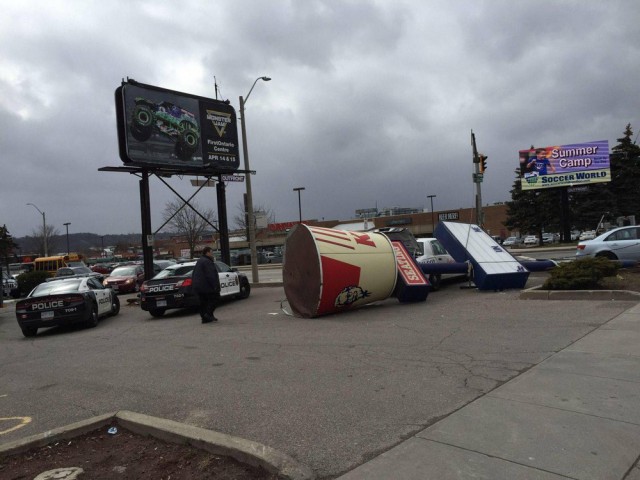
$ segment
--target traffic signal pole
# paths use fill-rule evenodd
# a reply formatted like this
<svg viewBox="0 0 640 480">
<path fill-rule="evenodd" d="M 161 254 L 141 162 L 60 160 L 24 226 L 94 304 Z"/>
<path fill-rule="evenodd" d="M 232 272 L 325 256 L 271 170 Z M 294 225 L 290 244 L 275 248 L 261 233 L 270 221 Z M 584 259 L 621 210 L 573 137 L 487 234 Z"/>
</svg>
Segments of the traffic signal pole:
<svg viewBox="0 0 640 480">
<path fill-rule="evenodd" d="M 484 155 L 480 155 L 477 150 L 475 138 L 475 134 L 471 130 L 471 141 L 473 153 L 473 161 L 474 167 L 473 180 L 476 185 L 476 221 L 477 225 L 483 228 L 484 219 L 482 209 L 482 203 L 481 184 L 483 179 L 484 171 L 486 167 L 486 158 Z"/>
</svg>

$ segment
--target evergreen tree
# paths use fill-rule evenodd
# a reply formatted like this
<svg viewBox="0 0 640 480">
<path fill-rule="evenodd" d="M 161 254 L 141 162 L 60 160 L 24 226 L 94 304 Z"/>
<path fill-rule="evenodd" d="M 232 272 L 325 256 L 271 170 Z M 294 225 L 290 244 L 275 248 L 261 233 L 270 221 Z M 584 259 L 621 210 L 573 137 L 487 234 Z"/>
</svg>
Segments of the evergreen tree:
<svg viewBox="0 0 640 480">
<path fill-rule="evenodd" d="M 537 235 L 540 243 L 542 243 L 542 232 L 560 231 L 560 189 L 538 190 L 523 191 L 521 185 L 520 170 L 515 170 L 516 177 L 511 192 L 512 200 L 507 202 L 507 219 L 504 225 L 510 230 L 518 230 L 520 235 L 531 234 Z"/>
<path fill-rule="evenodd" d="M 9 259 L 10 255 L 12 254 L 14 249 L 18 248 L 18 245 L 14 241 L 7 228 L 4 224 L 0 229 L 0 257 L 2 261 L 3 268 L 6 268 L 7 272 L 9 271 L 8 267 Z"/>
<path fill-rule="evenodd" d="M 535 191 L 523 191 L 520 183 L 519 171 L 516 170 L 516 176 L 511 193 L 512 200 L 507 202 L 507 219 L 504 225 L 511 230 L 519 230 L 521 237 L 532 231 L 537 231 L 539 224 L 538 216 L 539 212 L 537 205 Z"/>
<path fill-rule="evenodd" d="M 616 140 L 620 143 L 612 148 L 611 161 L 612 181 L 610 185 L 615 202 L 615 206 L 612 213 L 617 217 L 622 216 L 640 214 L 640 194 L 637 189 L 640 184 L 640 148 L 632 141 L 633 133 L 629 123 L 626 127 L 623 137 Z"/>
<path fill-rule="evenodd" d="M 611 182 L 594 184 L 588 186 L 586 191 L 576 193 L 571 196 L 571 207 L 576 219 L 576 228 L 583 230 L 593 230 L 600 227 L 599 222 L 615 224 L 617 218 L 628 215 L 640 215 L 640 192 L 638 188 L 640 180 L 640 148 L 632 141 L 633 133 L 630 124 L 628 124 L 622 137 L 616 140 L 620 143 L 612 148 L 610 158 Z"/>
</svg>

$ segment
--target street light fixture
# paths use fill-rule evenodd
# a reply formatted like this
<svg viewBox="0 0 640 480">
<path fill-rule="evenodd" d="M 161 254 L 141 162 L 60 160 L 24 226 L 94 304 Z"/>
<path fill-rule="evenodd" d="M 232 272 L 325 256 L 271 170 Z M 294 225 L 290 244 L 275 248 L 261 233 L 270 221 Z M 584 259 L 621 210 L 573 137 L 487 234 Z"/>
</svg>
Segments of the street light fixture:
<svg viewBox="0 0 640 480">
<path fill-rule="evenodd" d="M 44 251 L 44 256 L 47 257 L 48 255 L 47 235 L 46 226 L 46 220 L 45 213 L 40 210 L 35 204 L 31 203 L 27 203 L 27 205 L 31 205 L 32 206 L 42 215 L 43 221 L 43 229 Z"/>
<path fill-rule="evenodd" d="M 248 93 L 244 98 L 240 95 L 239 100 L 241 125 L 244 160 L 244 168 L 246 172 L 247 218 L 248 225 L 249 241 L 251 256 L 252 279 L 253 283 L 259 283 L 259 279 L 255 232 L 255 220 L 254 216 L 251 183 L 251 178 L 245 120 L 244 106 L 256 84 L 259 80 L 270 81 L 270 77 L 263 76 L 256 79 Z"/>
<path fill-rule="evenodd" d="M 296 191 L 298 192 L 299 214 L 299 223 L 302 223 L 301 204 L 301 196 L 300 192 L 306 189 L 304 188 L 306 187 L 297 187 L 292 189 L 294 190 L 292 191 Z"/>
<path fill-rule="evenodd" d="M 433 206 L 433 199 L 434 197 L 435 199 L 436 195 L 427 195 L 427 198 L 429 198 L 431 202 L 431 210 L 432 230 L 432 236 L 435 229 L 434 211 Z"/>
<path fill-rule="evenodd" d="M 71 254 L 70 253 L 69 240 L 69 225 L 72 223 L 68 222 L 63 224 L 66 228 L 66 235 L 67 251 L 67 255 Z"/>
</svg>

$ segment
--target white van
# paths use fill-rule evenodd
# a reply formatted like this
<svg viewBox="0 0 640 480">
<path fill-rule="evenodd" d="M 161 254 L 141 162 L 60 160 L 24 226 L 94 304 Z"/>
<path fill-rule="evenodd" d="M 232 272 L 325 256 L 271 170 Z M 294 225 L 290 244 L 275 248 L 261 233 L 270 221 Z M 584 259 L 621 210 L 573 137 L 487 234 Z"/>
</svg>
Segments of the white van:
<svg viewBox="0 0 640 480">
<path fill-rule="evenodd" d="M 436 238 L 416 238 L 420 248 L 418 256 L 416 257 L 416 261 L 424 263 L 454 263 L 454 260 L 442 245 Z"/>
</svg>

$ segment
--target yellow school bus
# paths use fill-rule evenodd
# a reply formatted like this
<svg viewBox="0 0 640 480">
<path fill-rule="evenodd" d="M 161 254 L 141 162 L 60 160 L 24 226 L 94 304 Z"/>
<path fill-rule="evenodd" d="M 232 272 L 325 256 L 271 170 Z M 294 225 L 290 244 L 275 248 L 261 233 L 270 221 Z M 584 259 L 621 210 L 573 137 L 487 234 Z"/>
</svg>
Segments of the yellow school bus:
<svg viewBox="0 0 640 480">
<path fill-rule="evenodd" d="M 34 262 L 34 271 L 45 271 L 53 276 L 59 268 L 83 264 L 83 256 L 75 253 L 71 253 L 68 255 L 64 255 L 45 257 L 36 258 Z"/>
</svg>

